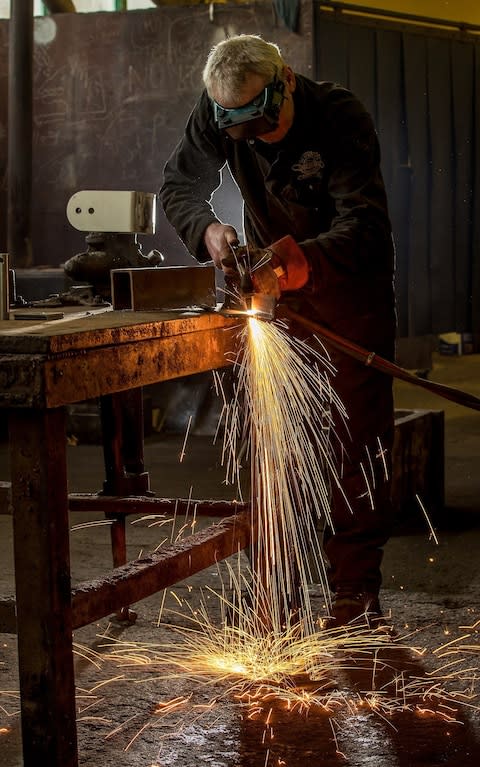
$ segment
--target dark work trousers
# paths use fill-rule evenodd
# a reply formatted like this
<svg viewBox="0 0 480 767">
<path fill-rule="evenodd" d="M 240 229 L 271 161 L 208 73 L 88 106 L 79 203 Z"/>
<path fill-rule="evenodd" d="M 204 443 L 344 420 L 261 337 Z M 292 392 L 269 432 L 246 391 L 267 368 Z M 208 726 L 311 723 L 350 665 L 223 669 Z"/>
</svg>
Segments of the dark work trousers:
<svg viewBox="0 0 480 767">
<path fill-rule="evenodd" d="M 381 564 L 384 546 L 391 533 L 393 518 L 391 495 L 392 452 L 394 429 L 394 410 L 391 378 L 343 354 L 330 350 L 336 373 L 332 379 L 332 385 L 346 408 L 348 418 L 344 424 L 334 415 L 336 436 L 340 438 L 331 442 L 340 486 L 331 481 L 331 512 L 333 529 L 327 528 L 324 534 L 324 549 L 329 565 L 329 586 L 334 591 L 345 587 L 377 594 L 381 584 Z"/>
<path fill-rule="evenodd" d="M 384 545 L 391 534 L 393 519 L 391 495 L 392 452 L 394 429 L 393 383 L 390 377 L 335 349 L 325 341 L 322 346 L 328 353 L 336 372 L 327 374 L 332 387 L 344 405 L 347 415 L 345 420 L 333 407 L 332 414 L 335 433 L 330 442 L 337 481 L 331 476 L 331 514 L 332 526 L 326 526 L 323 537 L 323 548 L 327 560 L 329 584 L 332 591 L 344 588 L 377 594 L 381 584 L 381 565 Z M 307 337 L 303 329 L 291 324 L 290 332 L 316 348 L 319 342 Z M 376 350 L 389 356 L 391 343 L 386 348 Z"/>
</svg>

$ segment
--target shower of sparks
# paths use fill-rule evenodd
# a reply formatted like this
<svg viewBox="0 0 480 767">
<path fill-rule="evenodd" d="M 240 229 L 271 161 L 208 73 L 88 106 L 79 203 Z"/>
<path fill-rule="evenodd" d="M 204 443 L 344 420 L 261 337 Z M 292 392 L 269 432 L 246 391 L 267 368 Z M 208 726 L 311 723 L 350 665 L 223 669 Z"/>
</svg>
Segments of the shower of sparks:
<svg viewBox="0 0 480 767">
<path fill-rule="evenodd" d="M 97 694 L 107 684 L 122 680 L 138 684 L 155 681 L 161 689 L 168 689 L 172 681 L 183 682 L 188 692 L 158 701 L 151 715 L 140 724 L 138 714 L 116 725 L 108 734 L 108 739 L 138 723 L 135 736 L 129 740 L 125 750 L 148 728 L 160 728 L 162 738 L 199 720 L 227 699 L 236 701 L 246 719 L 260 721 L 265 727 L 264 736 L 275 725 L 274 716 L 281 711 L 307 716 L 315 712 L 324 714 L 337 732 L 339 723 L 366 713 L 376 716 L 395 727 L 394 715 L 407 711 L 423 716 L 430 713 L 447 722 L 458 721 L 458 708 L 477 708 L 475 687 L 477 668 L 465 667 L 465 656 L 458 652 L 454 642 L 450 642 L 432 654 L 442 660 L 438 668 L 430 673 L 420 673 L 413 659 L 425 658 L 427 649 L 409 645 L 410 636 L 394 640 L 381 630 L 373 631 L 364 625 L 318 631 L 305 636 L 298 625 L 292 625 L 280 635 L 258 631 L 258 618 L 252 610 L 240 608 L 232 621 L 225 620 L 229 612 L 238 606 L 225 595 L 208 588 L 196 609 L 176 595 L 179 611 L 168 610 L 176 623 L 162 628 L 172 637 L 160 643 L 143 643 L 123 641 L 106 636 L 97 645 L 97 650 L 76 647 L 82 658 L 89 656 L 94 667 L 111 663 L 119 672 L 112 678 L 97 684 L 89 691 L 82 690 L 86 700 L 78 721 L 96 721 L 89 709 L 102 700 Z M 361 671 L 371 682 L 360 690 L 349 686 L 347 675 Z M 410 669 L 402 669 L 406 652 L 412 657 Z M 209 609 L 217 616 L 220 607 L 221 622 L 210 616 Z M 219 604 L 206 603 L 209 596 L 219 600 Z M 455 656 L 444 661 L 445 655 Z M 198 692 L 203 702 L 198 704 Z"/>
<path fill-rule="evenodd" d="M 236 364 L 236 380 L 232 402 L 225 408 L 225 452 L 227 456 L 227 481 L 237 481 L 240 458 L 248 454 L 250 461 L 253 542 L 250 553 L 252 568 L 256 575 L 252 587 L 253 607 L 258 616 L 265 612 L 268 603 L 269 624 L 264 627 L 278 635 L 288 628 L 291 619 L 298 621 L 307 635 L 315 630 L 307 586 L 319 578 L 325 601 L 329 603 L 326 568 L 317 531 L 326 523 L 332 526 L 330 515 L 330 481 L 340 485 L 332 460 L 333 418 L 334 410 L 346 419 L 344 408 L 331 386 L 327 372 L 334 372 L 328 357 L 302 343 L 287 333 L 280 323 L 266 323 L 251 316 L 241 334 L 241 351 Z"/>
<path fill-rule="evenodd" d="M 206 591 L 220 602 L 220 612 L 225 616 L 232 608 L 239 611 L 229 622 L 225 617 L 220 625 L 211 618 L 204 593 L 199 607 L 194 608 L 175 594 L 180 610 L 170 611 L 180 623 L 167 627 L 178 638 L 163 644 L 126 642 L 105 637 L 105 644 L 99 644 L 99 649 L 108 650 L 108 655 L 92 654 L 92 662 L 101 662 L 106 659 L 122 669 L 141 666 L 148 669 L 159 679 L 182 678 L 199 683 L 226 682 L 230 691 L 257 695 L 257 688 L 286 687 L 283 696 L 287 701 L 289 691 L 296 700 L 295 681 L 314 682 L 318 691 L 331 686 L 337 671 L 348 668 L 361 657 L 372 660 L 382 648 L 392 650 L 392 641 L 386 632 L 368 630 L 365 624 L 347 631 L 338 628 L 320 631 L 304 637 L 298 624 L 292 625 L 280 635 L 258 631 L 258 615 L 249 609 L 238 609 L 236 605 L 212 589 Z"/>
</svg>

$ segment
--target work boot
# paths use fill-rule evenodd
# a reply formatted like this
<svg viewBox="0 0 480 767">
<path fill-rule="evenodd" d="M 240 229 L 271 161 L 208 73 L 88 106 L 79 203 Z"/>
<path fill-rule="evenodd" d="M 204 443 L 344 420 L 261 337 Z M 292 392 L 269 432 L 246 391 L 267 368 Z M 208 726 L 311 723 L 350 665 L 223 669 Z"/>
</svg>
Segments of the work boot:
<svg viewBox="0 0 480 767">
<path fill-rule="evenodd" d="M 364 626 L 374 630 L 381 629 L 390 633 L 392 629 L 382 612 L 378 595 L 364 591 L 356 591 L 350 587 L 337 589 L 333 598 L 330 613 L 322 622 L 322 627 L 328 629 L 339 627 L 350 626 L 357 629 Z"/>
</svg>

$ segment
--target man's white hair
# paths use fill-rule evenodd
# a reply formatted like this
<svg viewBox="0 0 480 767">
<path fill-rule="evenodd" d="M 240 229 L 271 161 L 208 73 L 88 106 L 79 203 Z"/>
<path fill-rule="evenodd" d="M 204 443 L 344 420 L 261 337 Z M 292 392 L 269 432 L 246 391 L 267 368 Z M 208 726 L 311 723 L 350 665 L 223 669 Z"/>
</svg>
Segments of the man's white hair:
<svg viewBox="0 0 480 767">
<path fill-rule="evenodd" d="M 246 81 L 250 74 L 257 74 L 264 78 L 265 84 L 271 81 L 277 73 L 280 75 L 285 65 L 278 46 L 274 43 L 265 41 L 259 35 L 251 35 L 243 34 L 228 38 L 215 45 L 210 52 L 203 73 L 203 80 L 209 95 L 215 94 L 216 98 L 240 98 Z"/>
</svg>

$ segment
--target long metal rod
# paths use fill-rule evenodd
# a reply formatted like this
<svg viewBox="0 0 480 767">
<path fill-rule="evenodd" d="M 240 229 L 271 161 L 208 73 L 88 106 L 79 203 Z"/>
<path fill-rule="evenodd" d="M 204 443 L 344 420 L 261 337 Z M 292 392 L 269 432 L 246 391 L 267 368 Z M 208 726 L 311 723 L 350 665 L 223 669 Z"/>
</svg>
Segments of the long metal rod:
<svg viewBox="0 0 480 767">
<path fill-rule="evenodd" d="M 78 584 L 72 589 L 72 628 L 76 629 L 100 619 L 120 609 L 124 604 L 136 602 L 185 579 L 244 549 L 249 545 L 252 534 L 250 509 L 245 509 L 234 516 L 213 524 L 205 529 L 169 546 L 164 546 L 160 551 L 129 562 L 116 568 L 103 578 Z M 16 602 L 14 596 L 1 596 L 0 601 L 0 633 L 16 633 L 18 629 L 16 618 Z M 64 642 L 69 640 L 62 634 Z M 48 615 L 50 621 L 55 618 Z"/>
<path fill-rule="evenodd" d="M 426 389 L 444 398 L 480 412 L 480 398 L 472 394 L 448 385 L 420 378 L 390 361 L 333 332 L 329 329 L 295 312 L 286 306 L 283 311 L 283 316 L 288 317 L 328 342 L 334 347 L 354 358 L 365 365 L 376 369 L 390 376 L 413 384 Z"/>
<path fill-rule="evenodd" d="M 180 515 L 185 514 L 189 511 L 198 516 L 204 516 L 224 518 L 247 510 L 248 504 L 232 500 L 202 500 L 187 498 L 163 498 L 142 496 L 122 497 L 116 497 L 87 493 L 71 493 L 69 497 L 69 511 L 90 513 L 95 512 L 102 512 L 114 515 L 147 514 L 167 513 Z"/>
<path fill-rule="evenodd" d="M 73 628 L 78 628 L 89 624 L 106 616 L 127 604 L 131 604 L 154 594 L 191 576 L 244 549 L 249 544 L 252 532 L 250 511 L 246 510 L 234 517 L 228 518 L 163 549 L 130 562 L 113 570 L 109 576 L 76 585 L 72 591 L 72 620 Z"/>
<path fill-rule="evenodd" d="M 25 268 L 32 265 L 31 241 L 32 158 L 32 122 L 33 108 L 32 104 L 33 72 L 33 0 L 12 0 L 9 29 L 8 126 L 8 139 L 7 246 L 12 268 Z"/>
<path fill-rule="evenodd" d="M 406 21 L 421 24 L 427 24 L 432 26 L 449 27 L 459 29 L 462 31 L 469 31 L 480 32 L 480 25 L 471 23 L 464 21 L 460 21 L 436 18 L 421 15 L 411 14 L 400 11 L 382 9 L 363 6 L 340 2 L 327 2 L 320 1 L 318 6 L 342 12 L 352 12 L 356 14 L 361 14 L 386 17 L 401 21 Z"/>
</svg>

